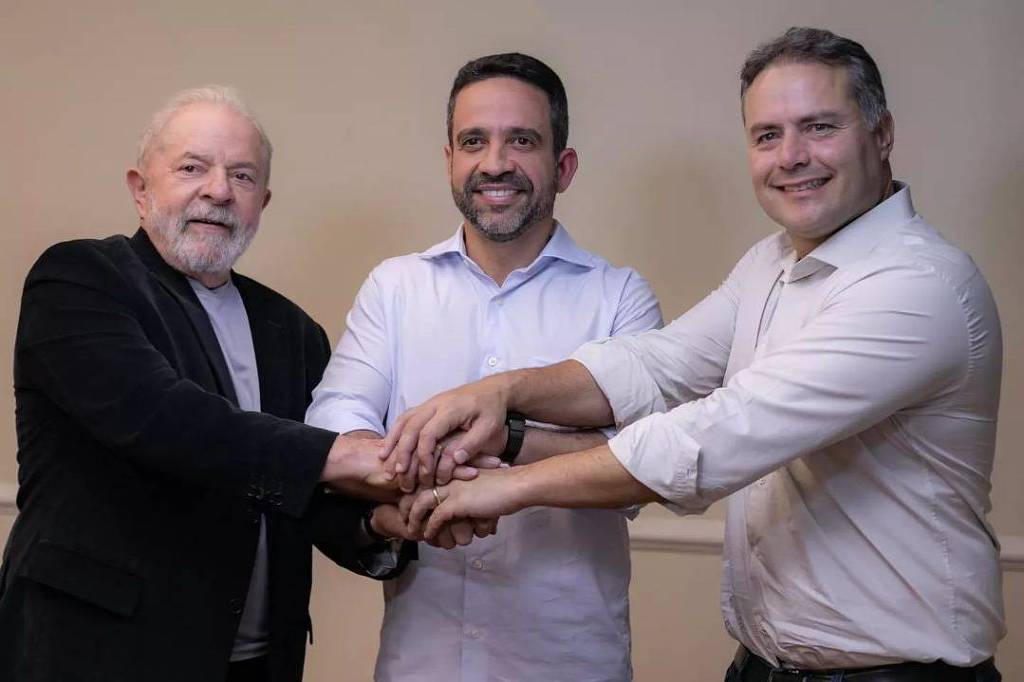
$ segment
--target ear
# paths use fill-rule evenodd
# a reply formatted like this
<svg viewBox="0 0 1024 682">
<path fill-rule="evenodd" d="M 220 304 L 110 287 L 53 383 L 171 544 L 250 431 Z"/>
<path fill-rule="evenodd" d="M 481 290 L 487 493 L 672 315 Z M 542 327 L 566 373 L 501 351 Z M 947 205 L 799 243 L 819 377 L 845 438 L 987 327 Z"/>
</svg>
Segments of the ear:
<svg viewBox="0 0 1024 682">
<path fill-rule="evenodd" d="M 268 187 L 265 191 L 264 197 L 262 203 L 261 210 L 265 209 L 270 202 L 272 193 Z"/>
<path fill-rule="evenodd" d="M 571 183 L 579 164 L 578 156 L 576 150 L 572 148 L 566 148 L 560 152 L 556 162 L 556 184 L 557 192 L 561 193 L 567 190 Z"/>
<path fill-rule="evenodd" d="M 446 170 L 449 182 L 451 182 L 453 169 L 452 167 L 453 157 L 453 152 L 450 144 L 444 146 L 443 150 L 445 158 L 446 164 Z"/>
<path fill-rule="evenodd" d="M 882 119 L 873 134 L 879 147 L 880 155 L 880 159 L 883 163 L 888 160 L 891 152 L 894 141 L 894 122 L 890 112 L 886 111 Z"/>
<path fill-rule="evenodd" d="M 146 217 L 147 209 L 149 203 L 147 199 L 147 186 L 146 181 L 141 171 L 135 168 L 130 168 L 126 174 L 126 183 L 130 192 L 138 214 L 141 220 L 144 221 Z"/>
</svg>

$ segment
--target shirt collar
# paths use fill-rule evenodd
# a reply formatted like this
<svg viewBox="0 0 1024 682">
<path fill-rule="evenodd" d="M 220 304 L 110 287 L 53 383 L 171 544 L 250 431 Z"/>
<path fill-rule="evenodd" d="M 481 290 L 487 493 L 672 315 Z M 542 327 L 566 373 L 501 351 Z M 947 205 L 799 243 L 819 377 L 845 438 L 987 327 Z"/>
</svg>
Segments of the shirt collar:
<svg viewBox="0 0 1024 682">
<path fill-rule="evenodd" d="M 524 269 L 530 269 L 534 264 L 543 260 L 552 259 L 561 260 L 592 269 L 595 265 L 593 256 L 578 246 L 560 222 L 555 221 L 555 228 L 551 237 L 535 261 Z M 422 252 L 418 255 L 424 259 L 434 259 L 453 254 L 457 254 L 469 261 L 465 246 L 464 233 L 464 225 L 460 224 L 454 235 Z"/>
<path fill-rule="evenodd" d="M 887 236 L 891 233 L 894 227 L 910 221 L 915 215 L 911 199 L 909 186 L 901 182 L 893 181 L 894 194 L 838 231 L 808 254 L 801 262 L 811 259 L 839 268 L 864 257 L 870 252 Z"/>
</svg>

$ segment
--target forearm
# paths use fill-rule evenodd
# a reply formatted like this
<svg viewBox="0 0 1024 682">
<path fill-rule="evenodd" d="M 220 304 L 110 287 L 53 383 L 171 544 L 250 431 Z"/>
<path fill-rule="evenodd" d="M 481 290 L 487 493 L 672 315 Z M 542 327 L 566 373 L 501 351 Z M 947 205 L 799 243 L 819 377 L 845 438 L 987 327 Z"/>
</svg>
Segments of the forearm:
<svg viewBox="0 0 1024 682">
<path fill-rule="evenodd" d="M 561 454 L 583 451 L 599 446 L 607 442 L 606 436 L 599 430 L 591 429 L 580 431 L 553 431 L 541 428 L 529 427 L 526 432 L 522 447 L 514 462 L 517 466 L 528 464 Z"/>
<path fill-rule="evenodd" d="M 508 409 L 521 412 L 533 420 L 563 425 L 585 427 L 597 427 L 612 424 L 614 419 L 610 404 L 594 379 L 583 365 L 572 359 L 541 368 L 518 370 L 493 377 L 501 382 L 501 389 L 505 393 Z"/>
<path fill-rule="evenodd" d="M 558 455 L 536 462 L 508 470 L 509 484 L 517 491 L 518 507 L 543 506 L 570 508 L 616 508 L 664 500 L 659 495 L 639 482 L 620 464 L 606 444 L 586 450 Z"/>
</svg>

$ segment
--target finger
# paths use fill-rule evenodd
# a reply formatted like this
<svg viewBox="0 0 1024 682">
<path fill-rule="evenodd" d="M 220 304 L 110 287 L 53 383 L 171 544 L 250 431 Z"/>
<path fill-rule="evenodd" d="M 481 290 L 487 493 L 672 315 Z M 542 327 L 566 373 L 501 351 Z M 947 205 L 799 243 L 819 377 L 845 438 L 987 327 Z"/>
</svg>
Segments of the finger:
<svg viewBox="0 0 1024 682">
<path fill-rule="evenodd" d="M 479 538 L 482 538 L 496 533 L 497 519 L 489 519 L 473 518 L 472 521 L 474 532 Z"/>
<path fill-rule="evenodd" d="M 441 412 L 436 410 L 429 420 L 419 429 L 419 437 L 416 448 L 416 458 L 419 462 L 421 473 L 432 473 L 434 469 L 434 450 L 438 443 L 459 427 L 459 422 L 455 420 L 455 416 L 451 411 Z"/>
<path fill-rule="evenodd" d="M 459 463 L 453 457 L 450 450 L 445 450 L 439 445 L 440 455 L 438 460 L 434 477 L 434 482 L 439 485 L 447 484 L 451 480 L 453 471 Z M 421 485 L 422 483 L 422 475 L 421 477 Z"/>
<path fill-rule="evenodd" d="M 453 538 L 456 544 L 460 546 L 465 546 L 470 544 L 474 535 L 473 525 L 469 521 L 463 520 L 451 524 L 450 529 Z"/>
<path fill-rule="evenodd" d="M 420 532 L 425 520 L 432 512 L 437 505 L 437 503 L 431 490 L 427 489 L 414 496 L 414 500 L 409 510 L 407 525 L 412 532 Z"/>
<path fill-rule="evenodd" d="M 399 500 L 398 507 L 404 524 L 408 525 L 410 511 L 416 498 L 416 495 L 405 495 Z"/>
<path fill-rule="evenodd" d="M 472 466 L 457 466 L 452 473 L 452 478 L 455 480 L 461 480 L 466 481 L 475 479 L 479 474 L 479 470 Z"/>
<path fill-rule="evenodd" d="M 396 460 L 396 470 L 400 473 L 407 470 L 410 466 L 410 461 L 417 446 L 420 432 L 424 425 L 433 417 L 434 409 L 426 404 L 407 412 L 400 417 L 395 426 L 390 430 L 385 439 L 385 447 L 392 450 Z"/>
<path fill-rule="evenodd" d="M 499 432 L 504 430 L 504 420 L 497 420 L 485 415 L 481 416 L 475 420 L 467 431 L 459 437 L 458 447 L 468 453 L 479 453 L 485 451 L 485 446 L 491 439 L 496 438 Z"/>
<path fill-rule="evenodd" d="M 495 469 L 501 467 L 503 461 L 498 457 L 490 455 L 478 455 L 467 462 L 468 466 L 484 469 Z"/>
<path fill-rule="evenodd" d="M 406 493 L 411 493 L 417 489 L 418 485 L 418 481 L 417 470 L 415 466 L 410 466 L 408 470 L 399 475 L 399 486 L 402 491 Z"/>
<path fill-rule="evenodd" d="M 424 537 L 433 537 L 452 520 L 457 517 L 458 513 L 457 504 L 452 500 L 449 499 L 444 501 L 452 504 L 442 504 L 433 510 L 426 522 L 423 532 Z"/>
<path fill-rule="evenodd" d="M 455 540 L 449 527 L 441 528 L 434 539 L 436 546 L 439 546 L 445 549 L 452 549 L 456 544 Z"/>
</svg>

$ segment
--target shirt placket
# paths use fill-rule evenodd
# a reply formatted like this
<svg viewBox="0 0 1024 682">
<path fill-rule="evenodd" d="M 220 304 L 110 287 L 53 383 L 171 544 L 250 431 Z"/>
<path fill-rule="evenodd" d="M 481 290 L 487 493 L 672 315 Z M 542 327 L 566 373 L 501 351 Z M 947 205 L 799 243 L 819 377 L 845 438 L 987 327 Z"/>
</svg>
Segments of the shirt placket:
<svg viewBox="0 0 1024 682">
<path fill-rule="evenodd" d="M 501 542 L 474 542 L 465 549 L 463 555 L 463 598 L 461 680 L 479 680 L 487 678 L 490 642 L 494 635 L 492 624 L 495 616 L 494 597 L 488 574 L 501 557 Z M 509 369 L 509 349 L 505 340 L 509 338 L 504 322 L 504 306 L 507 291 L 495 290 L 486 301 L 479 367 L 480 379 Z"/>
</svg>

